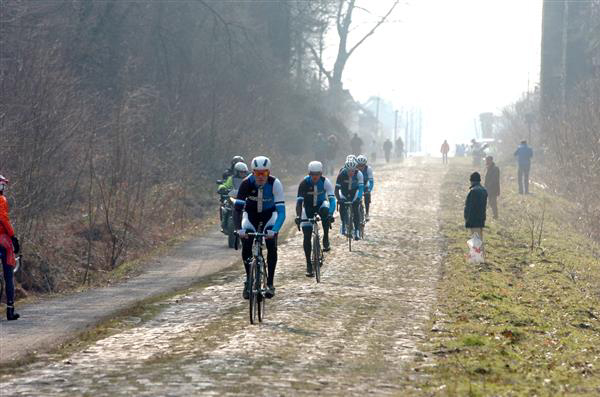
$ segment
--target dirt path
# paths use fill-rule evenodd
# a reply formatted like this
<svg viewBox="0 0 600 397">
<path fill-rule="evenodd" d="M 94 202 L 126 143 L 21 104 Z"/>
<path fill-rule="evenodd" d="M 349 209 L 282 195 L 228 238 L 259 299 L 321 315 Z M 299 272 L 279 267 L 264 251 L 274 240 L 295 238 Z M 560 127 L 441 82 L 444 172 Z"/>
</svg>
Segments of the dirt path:
<svg viewBox="0 0 600 397">
<path fill-rule="evenodd" d="M 163 258 L 157 259 L 146 265 L 142 274 L 127 281 L 103 288 L 92 289 L 62 297 L 50 299 L 38 303 L 17 307 L 22 317 L 17 321 L 7 322 L 3 316 L 0 322 L 0 366 L 33 354 L 42 353 L 54 349 L 83 331 L 113 317 L 120 312 L 142 301 L 181 290 L 191 286 L 208 276 L 235 264 L 240 256 L 239 252 L 228 248 L 225 236 L 216 230 L 207 235 L 189 241 L 178 246 Z M 286 191 L 286 200 L 288 214 L 294 208 L 296 192 L 293 186 L 287 186 Z M 286 220 L 286 227 L 292 227 L 294 217 Z"/>
<path fill-rule="evenodd" d="M 267 318 L 261 326 L 248 325 L 247 305 L 241 298 L 242 275 L 238 269 L 221 272 L 211 280 L 211 284 L 161 304 L 161 310 L 154 318 L 128 330 L 103 339 L 61 361 L 51 359 L 33 364 L 14 376 L 0 378 L 0 387 L 15 394 L 72 395 L 247 395 L 251 389 L 257 395 L 399 395 L 405 386 L 405 364 L 415 358 L 416 346 L 426 335 L 425 326 L 436 298 L 435 294 L 442 254 L 442 241 L 438 234 L 439 189 L 443 176 L 441 167 L 427 165 L 418 167 L 383 166 L 376 170 L 376 189 L 367 239 L 356 243 L 350 253 L 344 240 L 335 233 L 332 252 L 327 255 L 321 285 L 305 277 L 300 233 L 296 233 L 280 246 L 280 263 L 276 277 L 277 295 L 267 306 Z"/>
</svg>

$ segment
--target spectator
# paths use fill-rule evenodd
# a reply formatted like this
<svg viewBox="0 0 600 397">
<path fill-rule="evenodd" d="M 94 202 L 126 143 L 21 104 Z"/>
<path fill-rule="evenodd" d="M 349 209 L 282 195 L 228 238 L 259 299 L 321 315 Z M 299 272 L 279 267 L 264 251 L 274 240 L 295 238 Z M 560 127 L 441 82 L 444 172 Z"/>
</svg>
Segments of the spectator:
<svg viewBox="0 0 600 397">
<path fill-rule="evenodd" d="M 338 147 L 338 141 L 336 135 L 331 134 L 328 138 L 327 141 L 327 154 L 325 164 L 324 162 L 325 168 L 325 173 L 333 174 L 335 171 L 335 163 L 337 155 Z"/>
<path fill-rule="evenodd" d="M 487 156 L 485 160 L 487 169 L 485 177 L 485 181 L 484 185 L 486 190 L 488 194 L 488 202 L 492 210 L 494 219 L 498 219 L 498 214 L 497 199 L 500 194 L 500 171 L 494 162 L 492 156 Z"/>
<path fill-rule="evenodd" d="M 362 149 L 363 143 L 362 139 L 355 133 L 352 138 L 350 142 L 352 153 L 356 155 L 360 155 L 362 153 Z"/>
<path fill-rule="evenodd" d="M 529 194 L 529 177 L 531 162 L 531 158 L 533 157 L 533 153 L 532 148 L 528 147 L 527 143 L 524 139 L 520 144 L 514 155 L 517 159 L 518 165 L 518 178 L 519 194 Z"/>
<path fill-rule="evenodd" d="M 481 175 L 477 172 L 473 172 L 470 177 L 471 186 L 465 202 L 464 212 L 465 226 L 472 234 L 476 232 L 483 243 L 483 229 L 485 226 L 486 215 L 487 197 L 488 195 L 486 189 L 480 184 L 481 180 Z"/>
<path fill-rule="evenodd" d="M 383 147 L 384 153 L 386 161 L 386 163 L 389 163 L 390 159 L 390 155 L 393 147 L 393 145 L 390 139 L 389 138 L 384 142 Z"/>
<path fill-rule="evenodd" d="M 442 153 L 442 156 L 443 164 L 448 164 L 448 153 L 450 149 L 449 145 L 447 141 L 448 140 L 444 140 L 443 144 L 442 144 L 440 152 Z"/>
<path fill-rule="evenodd" d="M 398 137 L 395 143 L 395 148 L 396 156 L 400 159 L 401 163 L 404 158 L 404 143 L 401 137 Z"/>
</svg>

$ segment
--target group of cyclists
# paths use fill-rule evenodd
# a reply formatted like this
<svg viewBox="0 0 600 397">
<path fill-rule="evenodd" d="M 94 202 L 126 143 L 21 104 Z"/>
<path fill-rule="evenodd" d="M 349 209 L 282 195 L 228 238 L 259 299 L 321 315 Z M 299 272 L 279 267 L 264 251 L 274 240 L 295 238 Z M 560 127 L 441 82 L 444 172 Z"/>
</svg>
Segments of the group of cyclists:
<svg viewBox="0 0 600 397">
<path fill-rule="evenodd" d="M 283 183 L 271 173 L 271 160 L 264 156 L 256 157 L 247 165 L 241 156 L 234 156 L 229 168 L 223 176 L 224 182 L 218 188 L 219 194 L 233 194 L 235 201 L 233 213 L 233 221 L 242 245 L 242 258 L 247 276 L 243 289 L 243 298 L 248 299 L 250 294 L 249 275 L 252 258 L 253 233 L 260 232 L 266 234 L 265 242 L 267 249 L 267 287 L 264 297 L 271 298 L 275 295 L 274 278 L 277 262 L 277 238 L 286 218 Z M 329 231 L 335 221 L 334 214 L 338 203 L 341 219 L 340 233 L 345 235 L 348 206 L 353 213 L 353 240 L 361 240 L 359 222 L 361 222 L 360 205 L 364 199 L 365 221 L 369 221 L 369 213 L 374 180 L 372 167 L 368 165 L 367 155 L 356 155 L 348 155 L 343 166 L 339 171 L 334 185 L 324 174 L 323 164 L 318 161 L 311 161 L 308 165 L 308 174 L 303 178 L 298 187 L 295 222 L 303 234 L 303 245 L 306 261 L 306 277 L 314 277 L 313 265 L 311 261 L 311 250 L 312 220 L 318 213 L 324 230 L 322 245 L 324 253 L 330 251 Z"/>
</svg>

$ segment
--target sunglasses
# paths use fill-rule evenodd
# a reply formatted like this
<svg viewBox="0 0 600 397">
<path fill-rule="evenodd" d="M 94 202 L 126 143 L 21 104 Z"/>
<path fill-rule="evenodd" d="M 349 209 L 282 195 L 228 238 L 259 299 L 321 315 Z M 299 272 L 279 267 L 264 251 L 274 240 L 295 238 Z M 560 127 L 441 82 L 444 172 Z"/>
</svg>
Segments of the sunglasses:
<svg viewBox="0 0 600 397">
<path fill-rule="evenodd" d="M 267 170 L 254 170 L 253 173 L 256 176 L 267 176 L 269 175 L 269 171 Z"/>
</svg>

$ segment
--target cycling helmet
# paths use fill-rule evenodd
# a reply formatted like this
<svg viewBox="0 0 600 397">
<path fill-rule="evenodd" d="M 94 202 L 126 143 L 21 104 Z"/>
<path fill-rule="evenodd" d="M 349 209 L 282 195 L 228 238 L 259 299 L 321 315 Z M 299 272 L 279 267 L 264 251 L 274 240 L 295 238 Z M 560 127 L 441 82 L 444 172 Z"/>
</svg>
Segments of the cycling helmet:
<svg viewBox="0 0 600 397">
<path fill-rule="evenodd" d="M 234 167 L 234 171 L 237 176 L 246 176 L 248 173 L 248 168 L 246 164 L 242 162 L 238 162 Z"/>
<path fill-rule="evenodd" d="M 356 160 L 356 156 L 353 154 L 351 154 L 346 157 L 346 161 L 349 161 L 347 160 L 352 159 Z"/>
<path fill-rule="evenodd" d="M 9 182 L 9 180 L 8 179 L 1 175 L 0 176 L 0 191 L 3 191 L 6 185 L 7 186 Z"/>
<path fill-rule="evenodd" d="M 271 168 L 271 163 L 270 159 L 264 156 L 258 156 L 253 159 L 251 163 L 251 168 L 253 171 L 258 170 L 270 170 Z"/>
<path fill-rule="evenodd" d="M 323 166 L 321 162 L 317 161 L 313 161 L 308 164 L 308 170 L 309 174 L 314 173 L 322 173 L 323 171 Z"/>
<path fill-rule="evenodd" d="M 361 166 L 367 164 L 368 159 L 366 155 L 360 154 L 362 155 L 357 156 L 356 159 L 357 164 Z"/>
<path fill-rule="evenodd" d="M 349 170 L 356 170 L 357 166 L 357 163 L 355 159 L 354 158 L 351 158 L 347 159 L 344 165 L 345 168 Z"/>
<path fill-rule="evenodd" d="M 232 166 L 240 162 L 244 163 L 245 161 L 243 157 L 238 155 L 237 155 L 233 157 L 231 161 Z"/>
</svg>

